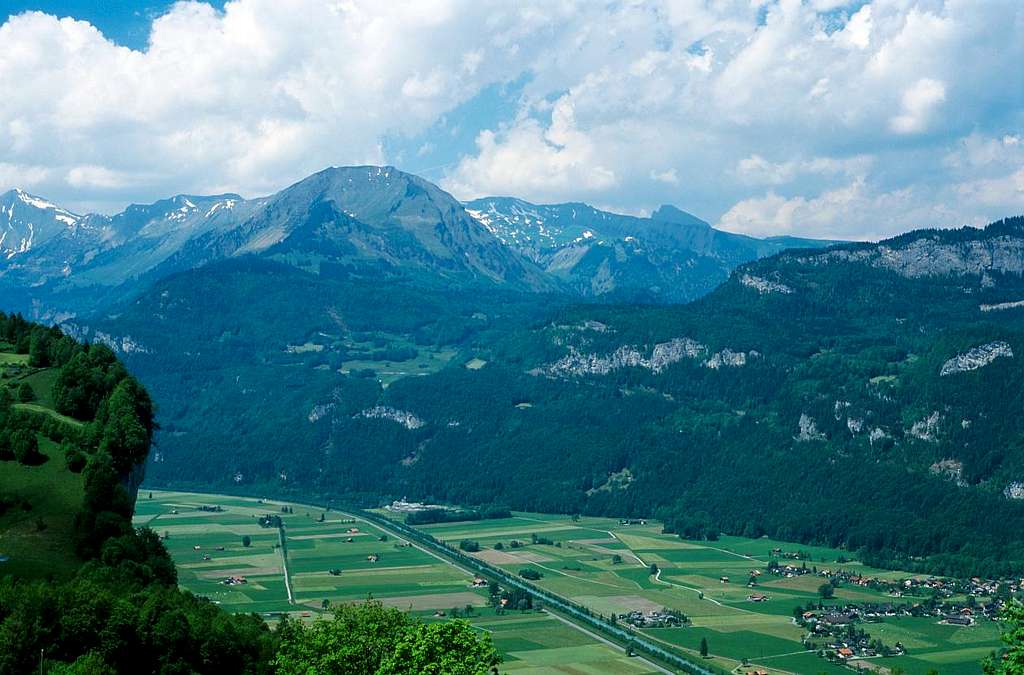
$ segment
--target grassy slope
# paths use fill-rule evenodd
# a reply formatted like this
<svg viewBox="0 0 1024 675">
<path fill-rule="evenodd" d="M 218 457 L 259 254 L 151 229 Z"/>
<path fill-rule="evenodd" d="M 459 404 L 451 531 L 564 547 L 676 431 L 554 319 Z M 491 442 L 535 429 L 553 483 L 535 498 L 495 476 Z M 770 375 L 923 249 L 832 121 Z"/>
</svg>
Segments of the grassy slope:
<svg viewBox="0 0 1024 675">
<path fill-rule="evenodd" d="M 81 563 L 73 553 L 73 515 L 80 507 L 84 496 L 81 475 L 68 472 L 60 447 L 40 435 L 40 451 L 50 459 L 40 466 L 24 466 L 12 461 L 0 463 L 0 493 L 27 499 L 32 507 L 29 511 L 14 507 L 0 517 L 0 552 L 10 557 L 9 561 L 0 564 L 0 573 L 10 573 L 23 578 L 39 578 L 51 575 L 64 576 L 72 574 Z M 39 519 L 47 526 L 41 532 L 37 526 Z"/>
<path fill-rule="evenodd" d="M 79 509 L 83 498 L 82 475 L 69 472 L 59 446 L 43 436 L 39 436 L 40 450 L 49 460 L 38 466 L 23 466 L 14 461 L 0 462 L 0 494 L 28 500 L 31 507 L 28 511 L 15 507 L 0 516 L 0 553 L 11 559 L 0 564 L 0 574 L 12 574 L 25 578 L 42 578 L 50 575 L 67 576 L 73 573 L 81 563 L 73 553 L 73 514 Z M 10 373 L 2 382 L 12 381 L 17 387 L 23 380 L 31 385 L 37 399 L 31 404 L 15 404 L 19 408 L 68 419 L 53 410 L 51 388 L 57 373 L 52 368 L 37 371 Z M 0 352 L 0 369 L 13 364 L 24 365 L 28 356 Z M 40 520 L 46 529 L 38 529 Z"/>
</svg>

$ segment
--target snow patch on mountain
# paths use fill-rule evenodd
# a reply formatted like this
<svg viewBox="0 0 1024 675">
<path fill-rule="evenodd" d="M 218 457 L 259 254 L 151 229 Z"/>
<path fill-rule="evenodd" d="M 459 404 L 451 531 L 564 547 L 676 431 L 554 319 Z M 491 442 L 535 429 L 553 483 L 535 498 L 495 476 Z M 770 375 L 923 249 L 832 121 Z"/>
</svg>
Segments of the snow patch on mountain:
<svg viewBox="0 0 1024 675">
<path fill-rule="evenodd" d="M 940 376 L 945 376 L 957 373 L 975 370 L 988 365 L 1000 357 L 1013 358 L 1013 351 L 1008 343 L 1000 341 L 994 341 L 989 343 L 975 347 L 948 360 L 944 363 L 940 371 Z"/>
<path fill-rule="evenodd" d="M 51 209 L 57 209 L 58 207 L 54 204 L 41 198 L 29 194 L 17 188 L 15 192 L 20 201 L 35 208 L 44 210 Z"/>
</svg>

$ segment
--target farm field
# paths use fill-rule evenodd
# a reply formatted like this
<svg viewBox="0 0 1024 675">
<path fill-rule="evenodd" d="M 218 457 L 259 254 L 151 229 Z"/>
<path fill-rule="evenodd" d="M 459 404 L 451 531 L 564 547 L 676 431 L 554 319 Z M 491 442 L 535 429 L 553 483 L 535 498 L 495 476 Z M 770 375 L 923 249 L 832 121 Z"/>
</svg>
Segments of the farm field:
<svg viewBox="0 0 1024 675">
<path fill-rule="evenodd" d="M 472 575 L 368 523 L 335 512 L 288 502 L 143 489 L 138 496 L 134 525 L 149 527 L 161 535 L 178 568 L 179 585 L 233 612 L 259 612 L 272 623 L 279 612 L 310 620 L 323 614 L 324 599 L 332 603 L 362 601 L 369 596 L 432 621 L 438 609 L 450 617 L 454 608 L 479 630 L 488 632 L 505 659 L 500 671 L 536 675 L 572 672 L 599 674 L 658 672 L 649 669 L 643 660 L 627 657 L 621 649 L 609 646 L 546 613 L 509 611 L 499 616 L 488 604 L 487 588 L 472 588 Z M 294 602 L 290 604 L 277 528 L 260 526 L 259 517 L 270 514 L 280 516 L 285 526 L 289 580 Z M 245 584 L 223 584 L 228 577 L 245 577 Z M 248 548 L 241 542 L 246 535 L 251 539 Z M 281 512 L 286 505 L 292 512 Z"/>
<path fill-rule="evenodd" d="M 683 628 L 643 628 L 646 637 L 675 645 L 696 656 L 702 639 L 706 639 L 715 666 L 742 671 L 743 659 L 768 672 L 821 673 L 851 672 L 848 668 L 830 663 L 802 646 L 803 630 L 791 619 L 794 607 L 820 601 L 817 590 L 824 578 L 810 574 L 789 578 L 764 574 L 773 549 L 809 554 L 808 567 L 856 572 L 871 576 L 900 579 L 912 576 L 906 573 L 874 569 L 845 558 L 849 552 L 820 547 L 798 545 L 762 538 L 723 537 L 716 542 L 686 541 L 662 533 L 659 523 L 625 525 L 614 519 L 519 513 L 510 518 L 417 526 L 421 530 L 456 547 L 463 539 L 478 542 L 481 551 L 470 554 L 514 573 L 530 567 L 544 576 L 535 583 L 605 615 L 670 608 L 684 612 L 693 623 Z M 923 675 L 933 669 L 944 675 L 980 673 L 980 660 L 999 646 L 998 625 L 983 618 L 971 627 L 940 625 L 937 618 L 889 617 L 882 623 L 860 624 L 865 631 L 891 645 L 901 641 L 908 651 L 901 657 L 867 659 L 867 664 L 889 669 L 897 666 L 910 675 Z M 884 592 L 840 585 L 826 605 L 847 602 L 893 602 Z M 752 571 L 762 571 L 755 590 L 746 586 Z M 747 597 L 755 592 L 769 596 L 766 602 L 750 602 Z M 650 575 L 650 565 L 657 565 L 657 575 Z"/>
</svg>

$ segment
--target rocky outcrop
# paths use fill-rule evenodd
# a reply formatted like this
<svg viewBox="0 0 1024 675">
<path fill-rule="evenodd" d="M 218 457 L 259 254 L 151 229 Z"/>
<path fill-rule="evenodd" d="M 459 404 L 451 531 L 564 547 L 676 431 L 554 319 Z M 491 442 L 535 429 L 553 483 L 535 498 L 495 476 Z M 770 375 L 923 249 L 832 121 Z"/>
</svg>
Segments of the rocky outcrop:
<svg viewBox="0 0 1024 675">
<path fill-rule="evenodd" d="M 1024 308 L 1024 300 L 1017 300 L 1019 301 L 1014 301 L 989 304 L 980 304 L 978 309 L 982 312 L 986 312 L 999 311 L 1018 308 Z"/>
<path fill-rule="evenodd" d="M 112 349 L 115 353 L 124 354 L 151 353 L 150 350 L 134 339 L 129 335 L 119 337 L 110 335 L 96 330 L 94 337 L 95 341 L 106 345 Z"/>
<path fill-rule="evenodd" d="M 1018 481 L 1013 481 L 1004 489 L 1003 493 L 1006 498 L 1017 500 L 1024 499 L 1024 482 Z"/>
<path fill-rule="evenodd" d="M 355 416 L 368 419 L 380 419 L 389 420 L 399 424 L 410 430 L 414 430 L 425 426 L 425 421 L 408 411 L 399 410 L 388 406 L 377 406 L 362 411 Z"/>
<path fill-rule="evenodd" d="M 708 356 L 709 348 L 693 339 L 683 337 L 655 344 L 649 356 L 635 345 L 625 345 L 606 355 L 583 352 L 571 345 L 568 354 L 540 371 L 557 376 L 605 375 L 613 371 L 625 368 L 645 368 L 656 374 L 673 364 L 686 359 L 699 359 L 707 357 L 701 364 L 708 368 L 737 367 L 745 365 L 749 359 L 759 356 L 757 351 L 739 352 L 727 348 Z"/>
<path fill-rule="evenodd" d="M 712 369 L 718 369 L 722 367 L 737 367 L 744 366 L 747 362 L 748 355 L 744 352 L 735 352 L 727 348 L 712 355 L 709 359 L 704 362 L 705 366 Z"/>
<path fill-rule="evenodd" d="M 963 465 L 961 461 L 951 458 L 947 458 L 934 463 L 930 467 L 931 473 L 941 476 L 953 482 L 961 487 L 965 487 L 969 484 L 963 479 Z"/>
<path fill-rule="evenodd" d="M 310 423 L 314 423 L 328 415 L 334 410 L 336 404 L 332 403 L 321 404 L 317 404 L 313 406 L 307 416 L 307 418 Z"/>
<path fill-rule="evenodd" d="M 915 438 L 929 442 L 937 442 L 938 427 L 942 417 L 938 411 L 934 411 L 929 416 L 914 423 L 907 434 Z"/>
<path fill-rule="evenodd" d="M 819 254 L 797 257 L 798 261 L 809 264 L 828 264 L 835 261 L 848 261 L 863 262 L 874 267 L 890 270 L 904 277 L 915 278 L 934 276 L 955 276 L 976 275 L 980 279 L 992 273 L 1024 274 L 1024 236 L 1003 235 L 958 241 L 949 241 L 937 234 L 933 234 L 906 241 L 883 242 L 874 247 L 830 249 Z"/>
<path fill-rule="evenodd" d="M 745 286 L 757 290 L 759 294 L 763 295 L 775 293 L 782 294 L 793 294 L 793 289 L 781 283 L 748 274 L 743 274 L 740 278 L 740 283 Z"/>
<path fill-rule="evenodd" d="M 826 436 L 818 430 L 814 419 L 806 414 L 801 414 L 798 424 L 799 430 L 798 436 L 794 437 L 796 441 L 803 442 L 821 440 L 826 440 Z"/>
<path fill-rule="evenodd" d="M 1000 341 L 996 341 L 975 347 L 964 353 L 959 354 L 945 362 L 940 371 L 941 377 L 957 373 L 975 370 L 988 365 L 996 359 L 1001 357 L 1012 358 L 1014 353 L 1008 343 Z"/>
</svg>

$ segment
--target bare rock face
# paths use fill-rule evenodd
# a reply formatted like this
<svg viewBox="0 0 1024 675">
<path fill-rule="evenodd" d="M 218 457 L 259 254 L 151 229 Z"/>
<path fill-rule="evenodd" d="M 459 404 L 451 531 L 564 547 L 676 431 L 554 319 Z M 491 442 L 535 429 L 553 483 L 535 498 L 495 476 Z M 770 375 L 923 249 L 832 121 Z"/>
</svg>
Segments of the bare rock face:
<svg viewBox="0 0 1024 675">
<path fill-rule="evenodd" d="M 988 365 L 1000 357 L 1013 358 L 1013 351 L 1008 343 L 1000 341 L 996 341 L 975 347 L 964 353 L 959 354 L 945 362 L 940 371 L 941 377 L 957 373 L 975 370 Z"/>
<path fill-rule="evenodd" d="M 568 354 L 541 371 L 559 377 L 591 375 L 605 375 L 613 371 L 625 368 L 645 368 L 656 374 L 673 364 L 688 359 L 702 359 L 710 353 L 707 346 L 691 338 L 683 337 L 655 344 L 648 355 L 635 345 L 625 345 L 606 355 L 582 352 L 576 347 L 570 345 Z M 743 366 L 752 358 L 760 355 L 756 352 L 739 352 L 726 348 L 707 357 L 702 363 L 705 367 L 714 369 Z"/>
<path fill-rule="evenodd" d="M 930 467 L 931 473 L 944 477 L 961 487 L 967 487 L 967 482 L 962 478 L 963 470 L 963 465 L 961 461 L 951 458 L 947 458 L 934 463 Z"/>
<path fill-rule="evenodd" d="M 378 406 L 361 411 L 355 416 L 370 419 L 378 419 L 389 420 L 399 424 L 410 430 L 421 428 L 426 424 L 425 421 L 408 411 L 399 410 L 388 406 Z"/>
<path fill-rule="evenodd" d="M 740 278 L 740 283 L 745 286 L 757 290 L 759 294 L 763 295 L 775 293 L 782 294 L 793 294 L 793 289 L 781 283 L 760 277 L 747 274 L 743 274 Z"/>
<path fill-rule="evenodd" d="M 795 439 L 799 442 L 803 442 L 819 440 L 826 440 L 826 436 L 818 430 L 814 419 L 806 414 L 801 414 L 798 424 L 799 428 L 799 432 Z"/>
<path fill-rule="evenodd" d="M 986 312 L 999 311 L 1020 308 L 1024 308 L 1024 300 L 1019 300 L 1017 301 L 1013 301 L 990 304 L 980 304 L 978 309 L 982 312 Z"/>
<path fill-rule="evenodd" d="M 717 370 L 722 367 L 737 367 L 744 366 L 747 362 L 747 353 L 743 352 L 735 352 L 726 348 L 711 356 L 704 364 L 706 367 Z"/>
<path fill-rule="evenodd" d="M 697 358 L 706 351 L 706 347 L 700 343 L 690 338 L 674 338 L 668 342 L 656 344 L 653 349 L 650 363 L 650 367 L 653 372 L 659 372 L 669 365 L 685 358 Z"/>
<path fill-rule="evenodd" d="M 937 434 L 941 417 L 939 411 L 935 411 L 927 417 L 915 422 L 907 433 L 912 437 L 929 442 L 938 442 Z"/>
<path fill-rule="evenodd" d="M 924 236 L 907 242 L 884 243 L 868 248 L 839 248 L 799 258 L 801 262 L 812 264 L 827 264 L 834 261 L 854 261 L 864 262 L 874 267 L 890 270 L 907 278 L 919 278 L 933 276 L 958 276 L 975 275 L 981 278 L 990 277 L 992 272 L 1018 274 L 1024 273 L 1024 237 L 1008 234 L 993 237 L 959 241 L 944 241 L 938 235 Z"/>
<path fill-rule="evenodd" d="M 872 429 L 869 435 L 869 442 L 873 445 L 877 442 L 887 439 L 891 437 L 887 432 L 879 427 L 875 427 L 877 428 Z"/>
</svg>

